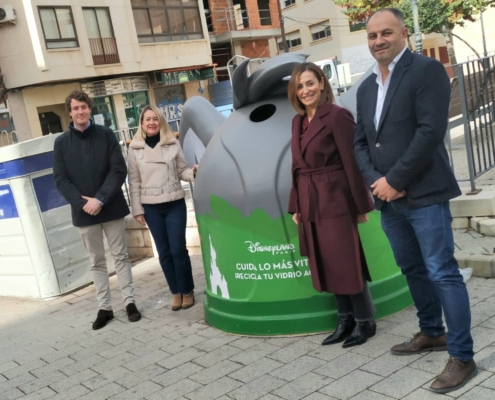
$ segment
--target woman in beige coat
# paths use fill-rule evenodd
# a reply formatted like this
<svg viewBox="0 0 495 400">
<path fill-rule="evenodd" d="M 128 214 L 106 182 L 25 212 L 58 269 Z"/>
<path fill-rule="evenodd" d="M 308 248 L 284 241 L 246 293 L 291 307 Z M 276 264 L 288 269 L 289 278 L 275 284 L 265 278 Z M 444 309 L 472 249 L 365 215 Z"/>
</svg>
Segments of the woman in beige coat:
<svg viewBox="0 0 495 400">
<path fill-rule="evenodd" d="M 176 139 L 163 115 L 156 107 L 148 105 L 143 110 L 140 116 L 140 124 L 137 132 L 129 146 L 128 165 L 128 170 L 132 209 L 132 214 L 139 224 L 147 224 L 156 245 L 160 263 L 173 296 L 172 310 L 186 309 L 194 306 L 194 285 L 190 260 L 185 239 L 187 212 L 184 198 L 185 194 L 180 181 L 193 182 L 197 166 L 192 169 L 188 167 L 179 143 Z"/>
</svg>

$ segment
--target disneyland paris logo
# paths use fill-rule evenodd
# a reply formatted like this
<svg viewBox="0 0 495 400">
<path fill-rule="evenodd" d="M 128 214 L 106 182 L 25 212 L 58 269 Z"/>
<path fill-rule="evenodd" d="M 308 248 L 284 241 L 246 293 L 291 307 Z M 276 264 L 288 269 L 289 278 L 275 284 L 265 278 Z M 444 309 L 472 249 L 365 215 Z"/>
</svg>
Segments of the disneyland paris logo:
<svg viewBox="0 0 495 400">
<path fill-rule="evenodd" d="M 288 244 L 269 246 L 262 246 L 259 241 L 254 243 L 250 241 L 246 241 L 245 243 L 248 244 L 248 249 L 251 253 L 270 252 L 274 255 L 277 254 L 286 254 L 291 253 L 295 251 L 295 246 L 292 244 Z"/>
</svg>

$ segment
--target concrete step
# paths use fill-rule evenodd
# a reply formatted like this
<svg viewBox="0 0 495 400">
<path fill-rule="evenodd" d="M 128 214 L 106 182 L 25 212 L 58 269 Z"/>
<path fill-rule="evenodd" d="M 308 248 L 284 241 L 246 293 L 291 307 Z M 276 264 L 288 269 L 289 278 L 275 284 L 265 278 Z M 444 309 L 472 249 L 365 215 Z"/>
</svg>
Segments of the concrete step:
<svg viewBox="0 0 495 400">
<path fill-rule="evenodd" d="M 476 217 L 470 219 L 470 228 L 485 236 L 495 237 L 495 217 Z"/>
<path fill-rule="evenodd" d="M 495 278 L 495 254 L 487 255 L 477 255 L 466 253 L 460 252 L 456 252 L 455 257 L 458 262 L 460 269 L 468 268 L 472 268 L 473 272 L 472 276 L 486 278 Z"/>
<path fill-rule="evenodd" d="M 479 187 L 482 188 L 481 192 L 475 195 L 467 195 L 468 189 L 463 188 L 463 194 L 455 199 L 451 200 L 450 205 L 451 211 L 454 218 L 479 217 L 495 216 L 495 189 L 491 188 L 487 188 Z"/>
<path fill-rule="evenodd" d="M 156 247 L 153 239 L 147 227 L 139 224 L 130 216 L 125 217 L 126 227 L 126 234 L 128 246 L 128 253 L 131 258 L 153 257 L 157 257 Z M 200 239 L 194 212 L 189 211 L 188 214 L 186 232 L 186 244 L 190 255 L 201 255 L 200 244 Z"/>
<path fill-rule="evenodd" d="M 472 268 L 473 272 L 473 276 L 485 278 L 495 278 L 495 255 L 493 252 L 495 246 L 495 242 L 492 237 L 488 237 L 471 228 L 453 230 L 455 246 L 455 251 L 454 255 L 458 262 L 461 269 L 466 268 Z M 468 221 L 474 226 L 478 223 L 476 218 L 472 218 Z"/>
<path fill-rule="evenodd" d="M 486 217 L 459 217 L 453 218 L 452 229 L 470 229 L 475 231 L 479 233 L 484 236 L 495 237 L 495 217 L 484 216 Z"/>
</svg>

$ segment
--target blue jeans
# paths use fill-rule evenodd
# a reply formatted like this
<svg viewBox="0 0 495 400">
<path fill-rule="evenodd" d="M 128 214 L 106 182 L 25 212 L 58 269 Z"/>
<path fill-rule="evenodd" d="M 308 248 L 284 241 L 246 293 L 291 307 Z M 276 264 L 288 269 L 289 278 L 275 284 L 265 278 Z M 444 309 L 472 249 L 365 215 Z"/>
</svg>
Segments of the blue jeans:
<svg viewBox="0 0 495 400">
<path fill-rule="evenodd" d="M 158 252 L 160 264 L 172 294 L 189 294 L 194 288 L 191 263 L 186 244 L 186 238 L 185 234 L 186 230 L 187 214 L 185 199 L 159 204 L 143 204 L 145 220 L 152 235 Z"/>
<path fill-rule="evenodd" d="M 381 211 L 381 219 L 382 227 L 388 237 L 398 265 L 407 279 L 408 285 L 416 307 L 421 331 L 427 336 L 435 338 L 444 334 L 445 330 L 442 320 L 442 308 L 444 313 L 448 332 L 448 350 L 450 355 L 464 362 L 473 360 L 473 341 L 470 331 L 471 317 L 468 293 L 454 255 L 454 241 L 451 227 L 452 217 L 448 202 L 441 203 L 416 209 L 409 208 L 404 200 L 400 199 L 384 205 Z"/>
</svg>

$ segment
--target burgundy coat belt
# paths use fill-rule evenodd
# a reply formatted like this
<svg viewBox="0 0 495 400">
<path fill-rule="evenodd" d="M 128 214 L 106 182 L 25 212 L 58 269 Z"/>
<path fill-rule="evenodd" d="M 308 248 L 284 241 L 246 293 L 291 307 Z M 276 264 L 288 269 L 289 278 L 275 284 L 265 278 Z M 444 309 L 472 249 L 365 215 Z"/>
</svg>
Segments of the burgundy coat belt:
<svg viewBox="0 0 495 400">
<path fill-rule="evenodd" d="M 293 179 L 296 198 L 296 205 L 297 211 L 306 221 L 315 222 L 319 218 L 318 207 L 318 194 L 315 183 L 312 178 L 314 175 L 323 174 L 343 169 L 343 165 L 339 164 L 316 168 L 295 168 L 293 172 Z M 301 212 L 299 203 L 298 182 L 298 178 L 301 176 L 307 178 L 308 184 L 308 196 L 309 200 L 307 209 L 304 214 Z"/>
</svg>

